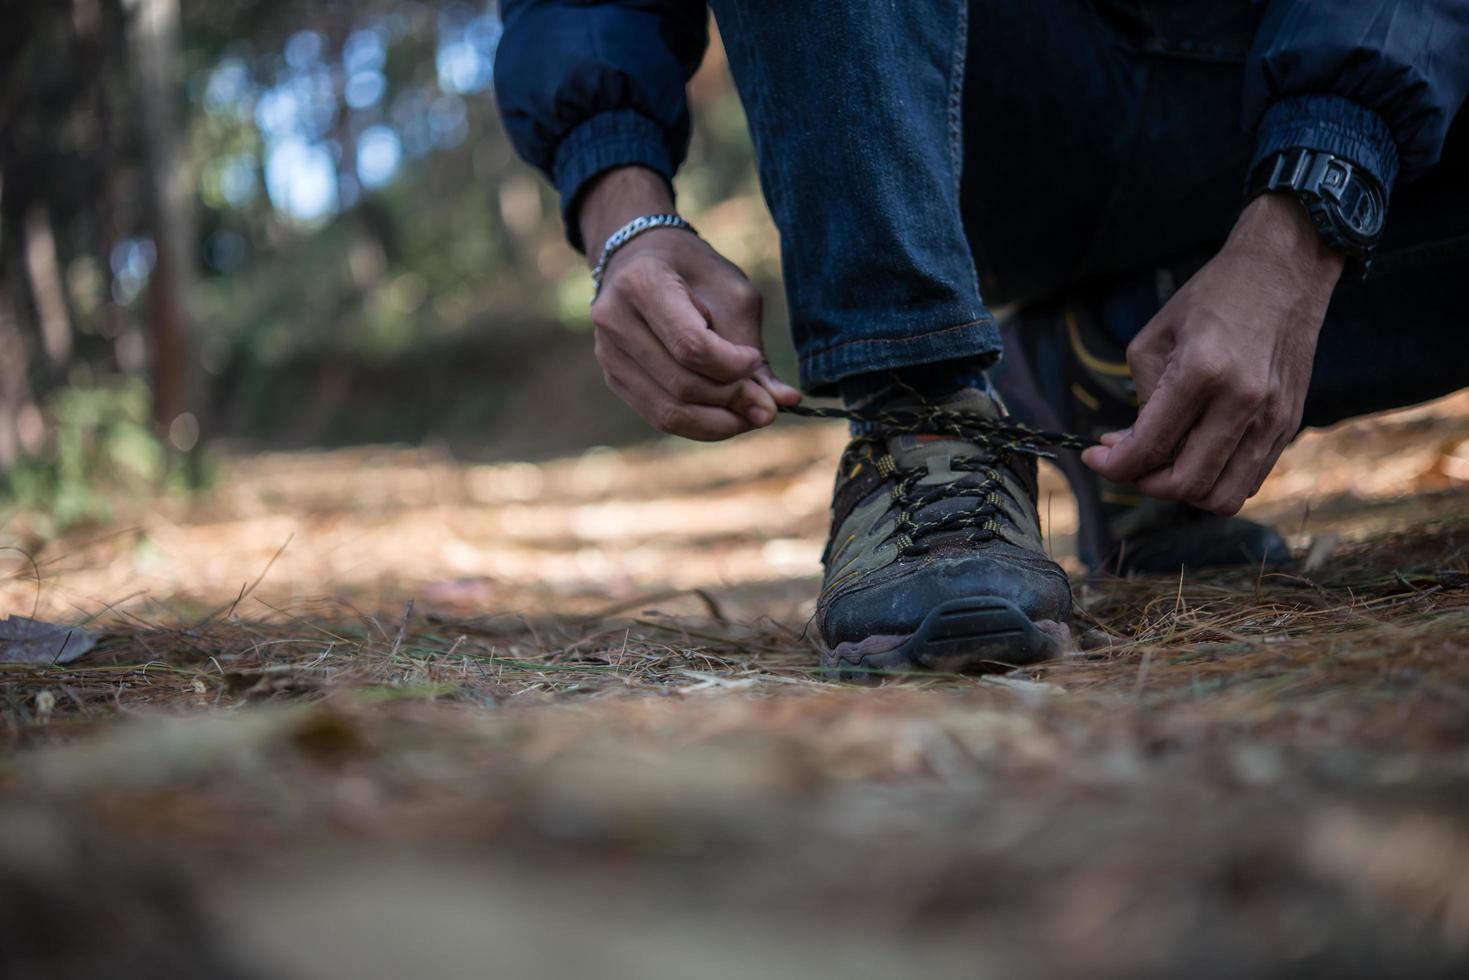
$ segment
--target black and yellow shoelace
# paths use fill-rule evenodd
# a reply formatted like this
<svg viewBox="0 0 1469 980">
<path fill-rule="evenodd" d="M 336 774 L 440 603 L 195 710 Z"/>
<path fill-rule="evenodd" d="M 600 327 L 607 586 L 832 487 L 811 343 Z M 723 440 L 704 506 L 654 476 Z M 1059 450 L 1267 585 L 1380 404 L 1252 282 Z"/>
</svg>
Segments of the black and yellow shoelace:
<svg viewBox="0 0 1469 980">
<path fill-rule="evenodd" d="M 944 435 L 975 443 L 989 449 L 1008 449 L 1042 457 L 1051 455 L 1045 449 L 1083 450 L 1099 443 L 1095 440 L 1076 435 L 1035 429 L 1013 419 L 992 419 L 937 406 L 920 406 L 896 409 L 855 409 L 802 406 L 780 406 L 780 412 L 799 417 L 840 420 L 863 424 L 888 434 Z"/>
<path fill-rule="evenodd" d="M 1052 449 L 1082 450 L 1098 443 L 1084 437 L 1035 429 L 1012 419 L 993 419 L 937 406 L 918 406 L 891 409 L 856 409 L 800 406 L 780 408 L 783 413 L 799 417 L 841 420 L 865 426 L 872 437 L 908 434 L 951 437 L 980 447 L 981 455 L 951 458 L 949 465 L 954 472 L 983 474 L 985 479 L 969 484 L 952 483 L 925 488 L 920 481 L 929 474 L 927 468 L 899 467 L 890 455 L 879 458 L 878 465 L 893 482 L 891 496 L 898 513 L 894 533 L 903 556 L 917 556 L 928 550 L 921 539 L 937 532 L 969 529 L 972 542 L 1004 535 L 1004 526 L 995 519 L 1002 510 L 999 494 L 1003 491 L 999 470 L 1017 454 L 1049 459 Z M 979 502 L 973 510 L 948 511 L 935 518 L 919 520 L 917 514 L 930 505 L 952 497 L 973 497 Z"/>
</svg>

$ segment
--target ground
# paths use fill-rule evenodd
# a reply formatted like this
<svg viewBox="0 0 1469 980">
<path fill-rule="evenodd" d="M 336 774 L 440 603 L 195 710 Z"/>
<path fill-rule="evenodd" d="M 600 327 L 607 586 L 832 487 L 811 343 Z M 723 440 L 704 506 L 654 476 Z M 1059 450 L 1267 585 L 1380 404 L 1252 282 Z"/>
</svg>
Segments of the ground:
<svg viewBox="0 0 1469 980">
<path fill-rule="evenodd" d="M 872 685 L 838 683 L 820 674 L 807 630 L 840 427 L 792 424 L 716 447 L 671 443 L 535 463 L 464 465 L 425 449 L 231 456 L 217 491 L 199 501 L 121 508 L 115 523 L 44 540 L 12 521 L 3 612 L 91 626 L 100 644 L 70 665 L 0 666 L 0 975 L 7 977 L 977 977 L 1469 976 L 1469 589 L 1469 401 L 1462 397 L 1301 439 L 1249 511 L 1282 527 L 1305 559 L 1295 569 L 1122 581 L 1084 577 L 1069 556 L 1074 510 L 1054 476 L 1041 491 L 1053 551 L 1074 573 L 1080 648 L 1064 661 L 982 678 L 918 676 Z"/>
</svg>

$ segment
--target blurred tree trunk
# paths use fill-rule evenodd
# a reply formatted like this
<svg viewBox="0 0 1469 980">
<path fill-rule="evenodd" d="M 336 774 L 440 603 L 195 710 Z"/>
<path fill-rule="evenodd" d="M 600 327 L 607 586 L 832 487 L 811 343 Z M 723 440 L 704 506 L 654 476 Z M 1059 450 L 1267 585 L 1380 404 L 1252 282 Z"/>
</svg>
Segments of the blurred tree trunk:
<svg viewBox="0 0 1469 980">
<path fill-rule="evenodd" d="M 89 194 L 94 225 L 94 248 L 102 283 L 103 301 L 97 311 L 99 333 L 112 341 L 118 370 L 128 374 L 141 374 L 147 369 L 146 344 L 137 320 L 115 301 L 115 278 L 110 257 L 123 236 L 119 232 L 116 190 L 119 179 L 118 163 L 125 155 L 117 138 L 114 117 L 121 107 L 135 106 L 136 100 L 118 93 L 120 88 L 127 92 L 132 82 L 128 72 L 127 18 L 120 0 L 74 0 L 75 53 L 79 63 L 95 66 L 88 74 L 87 99 L 92 117 L 87 152 L 96 162 Z"/>
<path fill-rule="evenodd" d="M 8 472 L 18 459 L 22 448 L 21 429 L 23 418 L 35 412 L 27 375 L 29 354 L 16 309 L 14 287 L 20 273 L 8 274 L 4 267 L 0 265 L 0 473 Z"/>
<path fill-rule="evenodd" d="M 156 252 L 156 259 L 149 286 L 154 372 L 155 419 L 163 432 L 196 400 L 195 358 L 191 357 L 190 310 L 194 281 L 193 185 L 186 171 L 179 122 L 182 74 L 178 0 L 135 0 L 130 35 L 132 69 L 136 74 L 145 146 L 147 195 Z"/>
<path fill-rule="evenodd" d="M 27 5 L 6 13 L 7 28 L 0 32 L 0 473 L 7 472 L 17 460 L 21 449 L 20 430 L 21 419 L 27 407 L 34 407 L 29 384 L 29 355 L 17 305 L 21 275 L 17 250 L 19 234 L 12 214 L 14 190 L 7 182 L 15 168 L 14 145 L 4 137 L 14 131 L 24 75 L 20 65 L 24 41 L 34 28 L 34 12 Z"/>
<path fill-rule="evenodd" d="M 26 217 L 24 250 L 31 291 L 39 322 L 43 350 L 53 375 L 59 376 L 71 359 L 73 338 L 68 306 L 52 224 L 44 205 L 38 204 L 31 208 Z"/>
</svg>

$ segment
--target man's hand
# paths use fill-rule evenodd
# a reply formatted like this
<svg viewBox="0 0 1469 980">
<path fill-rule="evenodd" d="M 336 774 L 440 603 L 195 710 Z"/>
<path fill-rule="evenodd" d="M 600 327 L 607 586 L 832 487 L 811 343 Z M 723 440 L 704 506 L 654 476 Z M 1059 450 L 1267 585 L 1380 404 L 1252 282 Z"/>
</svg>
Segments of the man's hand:
<svg viewBox="0 0 1469 980">
<path fill-rule="evenodd" d="M 1257 491 L 1300 425 L 1318 337 L 1343 261 L 1319 240 L 1300 205 L 1289 197 L 1267 193 L 1248 204 L 1221 251 L 1179 290 L 1128 346 L 1127 357 L 1139 396 L 1140 411 L 1132 428 L 1102 436 L 1102 446 L 1085 450 L 1082 461 L 1109 480 L 1136 484 L 1144 494 L 1184 501 L 1219 514 L 1232 515 Z"/>
<path fill-rule="evenodd" d="M 609 388 L 659 431 L 702 440 L 724 439 L 774 422 L 777 406 L 799 403 L 800 393 L 774 376 L 764 356 L 761 340 L 761 296 L 744 274 L 699 237 L 685 230 L 657 229 L 641 234 L 622 247 L 608 263 L 600 295 L 590 309 L 596 332 L 595 350 Z M 590 188 L 581 207 L 580 220 L 589 260 L 595 263 L 606 237 L 633 217 L 672 210 L 671 197 L 662 177 L 646 169 L 631 167 L 609 171 Z"/>
</svg>

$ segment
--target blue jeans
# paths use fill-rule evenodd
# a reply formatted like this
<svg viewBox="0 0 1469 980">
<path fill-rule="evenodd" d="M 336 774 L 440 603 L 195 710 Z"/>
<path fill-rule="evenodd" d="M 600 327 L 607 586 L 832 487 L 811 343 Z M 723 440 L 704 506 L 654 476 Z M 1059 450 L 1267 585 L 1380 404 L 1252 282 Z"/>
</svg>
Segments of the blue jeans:
<svg viewBox="0 0 1469 980">
<path fill-rule="evenodd" d="M 712 0 L 731 66 L 749 117 L 764 192 L 781 236 L 783 268 L 804 389 L 825 394 L 850 376 L 949 360 L 995 357 L 1002 349 L 989 304 L 1029 304 L 1071 296 L 1107 309 L 1106 324 L 1124 345 L 1160 306 L 1159 278 L 1181 284 L 1222 242 L 1238 213 L 1254 142 L 1239 124 L 1242 68 L 1258 19 L 1258 4 L 1170 3 L 1160 32 L 1146 48 L 1135 45 L 1127 29 L 1082 0 L 1038 0 L 1026 4 L 928 0 L 855 0 L 839 10 L 805 0 Z M 1426 177 L 1395 193 L 1379 275 L 1339 286 L 1323 329 L 1305 420 L 1311 425 L 1431 398 L 1469 384 L 1469 323 L 1458 282 L 1469 276 L 1469 125 L 1460 114 L 1442 163 Z"/>
</svg>

